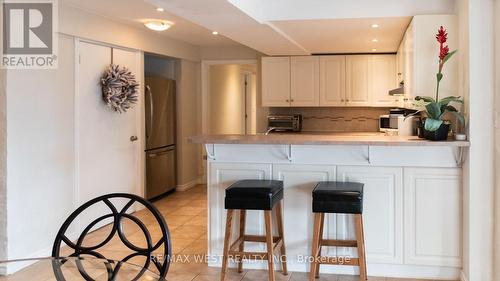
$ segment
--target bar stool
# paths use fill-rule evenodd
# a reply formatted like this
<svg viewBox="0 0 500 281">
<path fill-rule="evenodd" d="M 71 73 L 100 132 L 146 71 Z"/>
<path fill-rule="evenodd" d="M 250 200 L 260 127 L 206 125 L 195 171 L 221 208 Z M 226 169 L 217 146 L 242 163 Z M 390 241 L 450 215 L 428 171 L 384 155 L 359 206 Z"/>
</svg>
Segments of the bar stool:
<svg viewBox="0 0 500 281">
<path fill-rule="evenodd" d="M 313 199 L 312 209 L 315 214 L 314 219 L 314 223 L 312 249 L 312 255 L 313 261 L 310 272 L 310 281 L 312 281 L 319 277 L 320 264 L 359 266 L 360 276 L 361 281 L 367 280 L 363 227 L 362 213 L 363 205 L 363 184 L 351 182 L 319 182 L 314 189 L 312 193 Z M 324 217 L 325 213 L 354 214 L 355 224 L 356 240 L 335 240 L 323 239 L 323 231 Z M 339 260 L 339 257 L 329 257 L 321 256 L 321 246 L 340 247 L 356 247 L 358 252 L 358 258 L 353 258 L 347 261 Z"/>
<path fill-rule="evenodd" d="M 286 253 L 284 240 L 282 210 L 283 188 L 283 182 L 274 180 L 242 180 L 233 184 L 226 189 L 225 206 L 227 214 L 223 258 L 222 262 L 221 281 L 225 280 L 229 255 L 238 261 L 238 272 L 242 273 L 242 259 L 255 259 L 260 258 L 268 261 L 269 281 L 274 281 L 274 251 L 279 249 L 281 254 L 282 268 L 283 274 L 287 275 Z M 246 210 L 264 210 L 266 236 L 245 235 Z M 240 219 L 239 238 L 230 246 L 234 211 L 240 209 Z M 244 242 L 262 242 L 267 244 L 267 253 L 257 252 L 244 252 Z M 272 229 L 272 210 L 275 210 L 277 217 L 277 222 L 278 236 L 273 236 Z"/>
</svg>

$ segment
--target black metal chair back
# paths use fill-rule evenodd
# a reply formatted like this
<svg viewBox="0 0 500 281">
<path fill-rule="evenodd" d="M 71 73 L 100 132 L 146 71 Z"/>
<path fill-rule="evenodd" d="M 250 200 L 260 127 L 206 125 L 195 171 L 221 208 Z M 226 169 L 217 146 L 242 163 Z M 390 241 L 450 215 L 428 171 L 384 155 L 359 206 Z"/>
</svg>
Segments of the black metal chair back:
<svg viewBox="0 0 500 281">
<path fill-rule="evenodd" d="M 157 269 L 160 276 L 164 278 L 168 272 L 172 250 L 170 235 L 167 225 L 163 217 L 156 207 L 143 198 L 132 194 L 120 193 L 114 193 L 101 196 L 91 200 L 81 206 L 68 217 L 58 232 L 53 246 L 52 257 L 60 258 L 61 248 L 62 242 L 72 249 L 71 257 L 78 257 L 84 255 L 88 255 L 103 259 L 107 259 L 97 251 L 107 244 L 117 234 L 124 245 L 133 252 L 121 260 L 121 262 L 126 262 L 132 258 L 139 256 L 147 257 L 143 267 L 147 270 L 152 262 Z M 111 213 L 106 214 L 92 221 L 82 232 L 77 239 L 76 243 L 71 241 L 66 234 L 72 222 L 87 209 L 101 202 L 102 202 L 110 209 Z M 138 203 L 142 205 L 152 213 L 161 230 L 162 236 L 157 242 L 153 242 L 151 235 L 147 227 L 142 221 L 132 214 L 128 214 L 127 211 L 134 203 Z M 113 219 L 112 228 L 109 234 L 103 241 L 96 245 L 88 246 L 83 245 L 86 237 L 95 226 L 108 219 Z M 123 228 L 123 218 L 128 219 L 135 223 L 140 228 L 143 233 L 147 243 L 147 247 L 139 247 L 130 242 L 126 237 Z M 119 212 L 109 199 L 130 199 Z M 153 255 L 153 252 L 163 252 L 161 257 Z"/>
</svg>

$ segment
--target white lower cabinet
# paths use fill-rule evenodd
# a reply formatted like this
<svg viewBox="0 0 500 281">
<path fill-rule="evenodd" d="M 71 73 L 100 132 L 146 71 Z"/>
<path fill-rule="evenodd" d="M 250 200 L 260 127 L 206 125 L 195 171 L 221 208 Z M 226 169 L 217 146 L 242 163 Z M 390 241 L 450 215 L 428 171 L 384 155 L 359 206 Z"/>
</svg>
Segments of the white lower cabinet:
<svg viewBox="0 0 500 281">
<path fill-rule="evenodd" d="M 417 168 L 370 166 L 340 166 L 324 164 L 282 163 L 239 163 L 210 161 L 209 166 L 209 255 L 222 255 L 226 213 L 224 206 L 225 189 L 237 180 L 248 179 L 275 179 L 284 181 L 284 227 L 289 267 L 295 271 L 308 272 L 310 263 L 302 262 L 297 258 L 310 255 L 313 224 L 312 201 L 312 191 L 318 181 L 352 181 L 364 183 L 364 206 L 363 215 L 366 251 L 369 274 L 382 274 L 381 268 L 385 268 L 395 276 L 412 276 L 453 278 L 457 277 L 461 263 L 461 221 L 462 215 L 461 168 Z M 324 235 L 330 239 L 355 239 L 352 215 L 328 214 L 325 218 Z M 249 234 L 263 235 L 265 231 L 262 211 L 248 211 L 247 223 L 246 227 Z M 327 247 L 322 254 L 357 257 L 356 249 Z M 265 243 L 247 243 L 246 250 L 254 251 L 265 251 Z M 331 273 L 349 273 L 334 267 L 325 267 L 321 269 Z M 237 221 L 234 225 L 234 238 L 239 227 Z M 259 266 L 253 268 L 266 268 L 265 263 Z M 436 269 L 445 271 L 436 274 Z"/>
<path fill-rule="evenodd" d="M 403 261 L 403 244 L 402 240 L 403 236 L 403 195 L 402 168 L 382 167 L 340 166 L 337 172 L 339 181 L 351 181 L 364 183 L 363 215 L 366 253 L 368 263 L 380 263 L 401 264 Z M 355 239 L 352 215 L 337 215 L 338 239 Z M 344 254 L 351 255 L 355 255 L 355 249 L 344 250 Z"/>
<path fill-rule="evenodd" d="M 312 191 L 318 181 L 331 181 L 336 179 L 336 167 L 327 165 L 283 165 L 273 165 L 273 179 L 284 181 L 284 222 L 285 238 L 287 250 L 287 256 L 293 261 L 295 257 L 311 255 L 311 244 L 313 232 L 313 227 L 314 217 L 312 211 Z M 325 233 L 334 232 L 331 224 L 327 223 L 325 226 Z M 307 263 L 298 264 L 305 270 L 309 268 Z"/>
<path fill-rule="evenodd" d="M 405 196 L 404 200 L 405 242 L 405 264 L 440 266 L 461 267 L 461 238 L 462 228 L 461 223 L 462 219 L 461 173 L 460 169 L 432 168 L 405 168 L 404 173 Z"/>
<path fill-rule="evenodd" d="M 226 211 L 224 207 L 225 189 L 238 180 L 247 179 L 271 179 L 272 164 L 266 164 L 210 163 L 209 168 L 209 177 L 208 181 L 209 185 L 209 214 L 210 218 L 209 231 L 209 251 L 211 255 L 221 255 L 223 252 L 223 246 L 226 222 Z M 254 234 L 263 235 L 265 226 L 262 211 L 247 211 L 247 233 Z M 249 245 L 247 249 L 265 250 L 264 244 L 258 245 Z M 234 222 L 233 227 L 234 232 L 233 239 L 236 239 L 236 230 L 240 227 Z M 239 221 L 239 212 L 236 217 L 235 221 Z"/>
</svg>

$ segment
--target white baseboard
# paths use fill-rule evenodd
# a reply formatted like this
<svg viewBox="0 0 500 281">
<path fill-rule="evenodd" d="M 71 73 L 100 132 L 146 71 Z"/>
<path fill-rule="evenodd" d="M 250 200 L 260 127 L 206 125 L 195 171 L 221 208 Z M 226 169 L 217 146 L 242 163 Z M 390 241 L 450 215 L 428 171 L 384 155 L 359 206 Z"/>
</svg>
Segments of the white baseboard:
<svg viewBox="0 0 500 281">
<path fill-rule="evenodd" d="M 28 259 L 26 261 L 13 263 L 8 263 L 2 267 L 0 267 L 0 276 L 4 275 L 8 275 L 12 274 L 16 272 L 37 262 L 37 258 L 41 258 L 50 257 L 52 254 L 53 245 L 52 244 L 44 247 L 44 248 L 26 255 L 23 255 L 22 259 Z M 66 236 L 72 241 L 76 241 L 77 237 L 78 237 L 76 233 L 71 233 Z M 21 259 L 20 257 L 8 258 L 13 260 L 17 259 Z M 28 260 L 32 258 L 34 260 Z"/>
<path fill-rule="evenodd" d="M 177 185 L 176 190 L 177 191 L 186 191 L 190 189 L 199 184 L 203 183 L 203 178 L 198 178 L 196 179 L 191 181 L 184 184 Z"/>
</svg>

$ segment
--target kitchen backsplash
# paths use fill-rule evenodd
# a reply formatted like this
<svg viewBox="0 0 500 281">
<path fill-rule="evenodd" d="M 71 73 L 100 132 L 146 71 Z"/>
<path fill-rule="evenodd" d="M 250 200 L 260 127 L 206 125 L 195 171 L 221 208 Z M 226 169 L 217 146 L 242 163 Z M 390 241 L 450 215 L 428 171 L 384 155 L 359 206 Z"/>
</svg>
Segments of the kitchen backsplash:
<svg viewBox="0 0 500 281">
<path fill-rule="evenodd" d="M 301 114 L 303 118 L 302 131 L 321 132 L 377 132 L 379 129 L 379 116 L 381 115 L 388 114 L 390 108 L 370 108 L 372 107 L 355 108 L 351 107 L 347 108 L 339 107 L 317 108 L 270 108 L 269 114 Z"/>
</svg>

